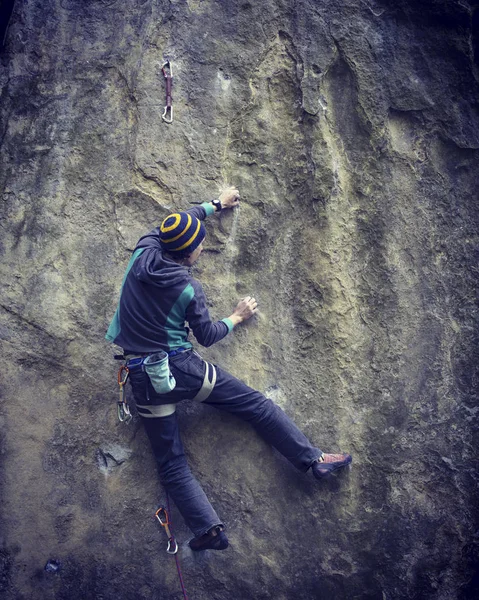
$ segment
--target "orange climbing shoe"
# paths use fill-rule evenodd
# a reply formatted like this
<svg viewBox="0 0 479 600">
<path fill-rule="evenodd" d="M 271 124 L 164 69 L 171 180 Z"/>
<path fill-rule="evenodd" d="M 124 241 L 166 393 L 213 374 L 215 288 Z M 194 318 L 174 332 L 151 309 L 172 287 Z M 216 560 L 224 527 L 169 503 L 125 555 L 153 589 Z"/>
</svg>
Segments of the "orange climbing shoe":
<svg viewBox="0 0 479 600">
<path fill-rule="evenodd" d="M 312 471 L 315 478 L 320 480 L 330 476 L 335 471 L 350 464 L 352 461 L 352 456 L 348 454 L 324 454 L 312 464 Z"/>
</svg>

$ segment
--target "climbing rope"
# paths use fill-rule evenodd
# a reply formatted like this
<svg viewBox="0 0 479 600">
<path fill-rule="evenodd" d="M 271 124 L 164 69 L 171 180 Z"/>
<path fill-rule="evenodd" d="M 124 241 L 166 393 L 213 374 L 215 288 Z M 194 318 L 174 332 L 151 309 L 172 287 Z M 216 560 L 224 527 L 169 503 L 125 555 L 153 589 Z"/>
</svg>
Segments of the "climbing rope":
<svg viewBox="0 0 479 600">
<path fill-rule="evenodd" d="M 170 529 L 171 521 L 169 520 L 170 506 L 168 493 L 167 495 L 167 508 L 161 507 L 156 511 L 155 516 L 165 530 L 168 540 L 168 544 L 166 552 L 175 556 L 175 561 L 179 579 L 181 588 L 183 594 L 184 600 L 188 600 L 187 593 L 185 588 L 178 556 L 178 545 L 175 538 Z"/>
<path fill-rule="evenodd" d="M 162 116 L 163 121 L 167 123 L 172 123 L 173 119 L 172 92 L 173 75 L 172 70 L 172 66 L 170 61 L 166 61 L 163 65 L 161 69 L 166 82 L 166 104 Z"/>
</svg>

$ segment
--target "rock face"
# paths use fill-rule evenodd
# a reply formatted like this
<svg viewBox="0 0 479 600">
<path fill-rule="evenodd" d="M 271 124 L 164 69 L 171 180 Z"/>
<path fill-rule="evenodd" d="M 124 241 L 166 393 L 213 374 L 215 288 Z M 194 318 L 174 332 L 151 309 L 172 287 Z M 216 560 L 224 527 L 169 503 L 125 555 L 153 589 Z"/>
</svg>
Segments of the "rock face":
<svg viewBox="0 0 479 600">
<path fill-rule="evenodd" d="M 257 296 L 262 314 L 202 354 L 273 398 L 324 451 L 350 450 L 354 456 L 353 469 L 324 485 L 295 471 L 243 423 L 205 407 L 185 403 L 179 413 L 190 464 L 227 525 L 231 546 L 226 552 L 193 556 L 185 544 L 190 535 L 175 509 L 172 513 L 186 588 L 191 599 L 453 600 L 479 597 L 479 583 L 473 569 L 478 557 L 477 488 L 478 311 L 479 9 L 477 0 L 243 0 L 32 0 L 15 3 L 1 59 L 1 274 L 0 333 L 4 358 L 1 389 L 0 594 L 4 599 L 174 599 L 181 595 L 173 558 L 165 553 L 166 537 L 153 516 L 158 505 L 166 502 L 139 418 L 126 426 L 116 421 L 116 368 L 103 334 L 115 309 L 124 269 L 138 237 L 159 223 L 172 210 L 214 197 L 225 183 L 239 186 L 243 200 L 237 212 L 209 218 L 206 250 L 195 273 L 204 284 L 214 318 L 226 317 L 242 294 Z M 167 58 L 173 64 L 174 123 L 161 121 L 166 84 L 159 68 Z"/>
</svg>

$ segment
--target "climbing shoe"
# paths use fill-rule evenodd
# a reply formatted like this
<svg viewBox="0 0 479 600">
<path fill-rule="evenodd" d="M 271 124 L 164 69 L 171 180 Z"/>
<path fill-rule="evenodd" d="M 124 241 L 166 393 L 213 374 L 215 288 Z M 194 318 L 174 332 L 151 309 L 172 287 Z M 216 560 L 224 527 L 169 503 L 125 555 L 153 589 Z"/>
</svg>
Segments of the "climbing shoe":
<svg viewBox="0 0 479 600">
<path fill-rule="evenodd" d="M 352 461 L 351 455 L 347 454 L 324 454 L 312 464 L 312 471 L 315 478 L 320 480 L 330 476 L 335 471 L 350 464 Z"/>
<path fill-rule="evenodd" d="M 190 548 L 194 551 L 201 551 L 209 549 L 218 550 L 225 550 L 228 546 L 228 540 L 221 526 L 215 526 L 202 536 L 193 538 L 189 543 Z"/>
</svg>

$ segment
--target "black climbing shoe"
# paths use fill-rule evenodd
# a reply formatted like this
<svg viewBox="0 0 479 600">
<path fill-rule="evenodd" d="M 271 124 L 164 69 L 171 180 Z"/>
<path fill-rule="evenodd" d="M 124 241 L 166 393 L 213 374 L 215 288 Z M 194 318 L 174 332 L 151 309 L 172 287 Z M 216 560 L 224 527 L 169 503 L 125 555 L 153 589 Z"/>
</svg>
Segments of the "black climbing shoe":
<svg viewBox="0 0 479 600">
<path fill-rule="evenodd" d="M 188 544 L 193 551 L 201 551 L 209 549 L 218 550 L 225 550 L 228 546 L 228 540 L 221 526 L 215 526 L 202 536 L 194 538 Z"/>
<path fill-rule="evenodd" d="M 312 471 L 315 478 L 320 480 L 330 476 L 335 471 L 350 464 L 352 461 L 351 455 L 347 454 L 323 454 L 322 457 L 312 463 Z"/>
</svg>

